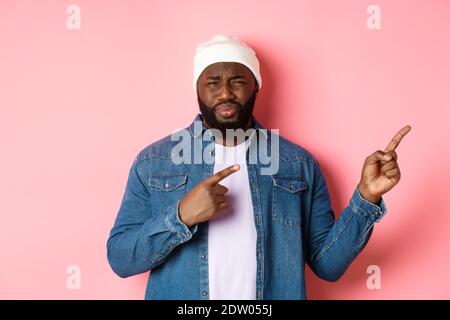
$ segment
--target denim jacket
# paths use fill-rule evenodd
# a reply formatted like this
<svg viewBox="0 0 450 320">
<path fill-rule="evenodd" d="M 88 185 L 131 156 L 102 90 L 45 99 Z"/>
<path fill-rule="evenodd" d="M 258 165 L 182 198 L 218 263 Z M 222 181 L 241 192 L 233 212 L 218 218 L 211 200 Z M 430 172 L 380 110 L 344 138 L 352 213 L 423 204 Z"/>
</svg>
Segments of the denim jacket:
<svg viewBox="0 0 450 320">
<path fill-rule="evenodd" d="M 317 276 L 328 281 L 337 281 L 365 246 L 372 233 L 374 225 L 385 215 L 386 209 L 383 198 L 377 205 L 364 200 L 356 187 L 347 207 L 336 222 L 324 176 L 317 161 L 307 150 L 277 135 L 278 141 L 275 149 L 272 140 L 273 132 L 259 129 L 265 129 L 252 117 L 253 127 L 258 131 L 256 147 L 247 151 L 247 167 L 257 235 L 256 257 L 257 261 L 256 280 L 256 299 L 306 299 L 305 278 L 305 261 Z M 107 258 L 114 272 L 122 278 L 150 271 L 145 299 L 209 299 L 208 264 L 208 222 L 200 223 L 189 228 L 180 220 L 178 213 L 178 202 L 197 184 L 213 174 L 214 162 L 174 163 L 172 150 L 178 143 L 170 135 L 144 148 L 137 156 L 132 164 L 121 205 L 114 225 L 107 240 Z M 271 175 L 261 173 L 263 162 L 249 163 L 249 152 L 260 149 L 260 145 L 267 146 L 268 153 L 279 158 L 278 171 Z M 194 130 L 194 122 L 201 123 L 201 118 L 198 114 L 193 123 L 185 129 L 185 138 L 203 150 L 215 142 L 204 138 L 208 131 L 202 124 L 200 134 Z"/>
</svg>

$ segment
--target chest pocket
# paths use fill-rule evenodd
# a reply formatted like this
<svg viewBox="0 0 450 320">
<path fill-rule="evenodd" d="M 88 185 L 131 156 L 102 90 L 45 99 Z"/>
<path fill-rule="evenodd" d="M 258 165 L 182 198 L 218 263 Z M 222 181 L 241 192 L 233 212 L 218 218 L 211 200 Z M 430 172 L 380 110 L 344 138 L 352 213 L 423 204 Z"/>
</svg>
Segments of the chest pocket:
<svg viewBox="0 0 450 320">
<path fill-rule="evenodd" d="M 149 185 L 152 190 L 157 191 L 161 191 L 170 192 L 176 190 L 180 190 L 184 189 L 187 181 L 187 174 L 160 173 L 161 174 L 155 174 L 150 176 L 149 181 Z"/>
<path fill-rule="evenodd" d="M 149 187 L 154 205 L 160 208 L 167 208 L 183 198 L 186 193 L 186 186 L 188 175 L 183 173 L 158 173 L 150 176 L 149 181 Z"/>
<path fill-rule="evenodd" d="M 272 217 L 276 222 L 289 227 L 295 227 L 300 225 L 301 221 L 301 209 L 302 193 L 307 189 L 307 185 L 302 176 L 290 175 L 272 175 L 273 182 L 272 205 Z"/>
</svg>

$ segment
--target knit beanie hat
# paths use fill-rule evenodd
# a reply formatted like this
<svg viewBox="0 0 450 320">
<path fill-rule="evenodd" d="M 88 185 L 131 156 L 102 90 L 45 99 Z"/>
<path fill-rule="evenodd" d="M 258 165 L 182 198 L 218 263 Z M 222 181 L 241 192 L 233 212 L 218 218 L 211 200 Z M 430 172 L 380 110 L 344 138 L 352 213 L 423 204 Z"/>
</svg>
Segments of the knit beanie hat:
<svg viewBox="0 0 450 320">
<path fill-rule="evenodd" d="M 244 65 L 251 70 L 257 81 L 257 83 L 260 90 L 262 83 L 259 62 L 254 51 L 237 37 L 226 35 L 215 35 L 211 40 L 200 44 L 196 49 L 193 67 L 193 84 L 194 92 L 197 93 L 197 81 L 201 74 L 209 65 L 220 62 L 236 62 Z"/>
</svg>

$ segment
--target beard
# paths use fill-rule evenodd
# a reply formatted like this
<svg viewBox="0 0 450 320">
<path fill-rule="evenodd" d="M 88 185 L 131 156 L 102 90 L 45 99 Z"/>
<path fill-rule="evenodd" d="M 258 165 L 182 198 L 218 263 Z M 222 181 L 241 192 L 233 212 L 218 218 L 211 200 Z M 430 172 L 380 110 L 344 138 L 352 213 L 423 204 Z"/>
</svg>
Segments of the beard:
<svg viewBox="0 0 450 320">
<path fill-rule="evenodd" d="M 202 116 L 208 127 L 216 129 L 220 131 L 225 138 L 226 134 L 226 129 L 234 129 L 232 130 L 240 129 L 245 130 L 252 116 L 255 103 L 256 99 L 256 95 L 257 91 L 255 90 L 252 96 L 242 105 L 241 103 L 234 101 L 230 101 L 222 102 L 218 104 L 213 107 L 209 107 L 200 99 L 199 95 L 197 95 L 199 107 Z M 218 120 L 215 114 L 216 108 L 225 103 L 230 103 L 236 106 L 237 112 L 237 119 L 233 121 L 222 121 Z"/>
</svg>

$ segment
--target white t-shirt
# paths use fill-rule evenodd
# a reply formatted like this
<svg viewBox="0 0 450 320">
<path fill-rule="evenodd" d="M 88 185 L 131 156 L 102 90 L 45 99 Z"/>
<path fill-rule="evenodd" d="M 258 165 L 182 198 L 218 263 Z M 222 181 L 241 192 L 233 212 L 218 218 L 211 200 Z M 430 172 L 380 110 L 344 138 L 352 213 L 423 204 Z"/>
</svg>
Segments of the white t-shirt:
<svg viewBox="0 0 450 320">
<path fill-rule="evenodd" d="M 226 196 L 230 207 L 220 212 L 220 217 L 209 220 L 208 246 L 209 264 L 209 287 L 211 300 L 247 299 L 256 300 L 256 230 L 246 162 L 246 151 L 252 139 L 248 139 L 236 146 L 227 147 L 217 143 L 215 145 L 215 156 L 214 173 L 236 163 L 240 165 L 240 170 L 232 174 L 219 183 L 229 189 Z"/>
</svg>

